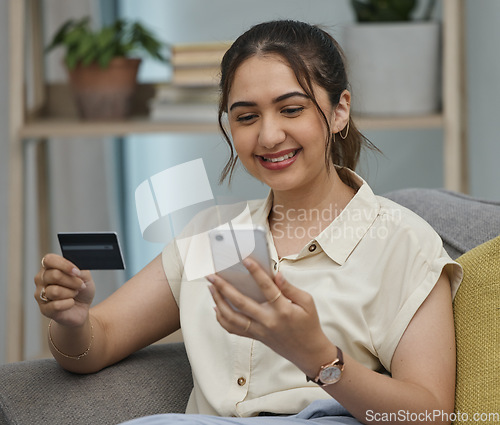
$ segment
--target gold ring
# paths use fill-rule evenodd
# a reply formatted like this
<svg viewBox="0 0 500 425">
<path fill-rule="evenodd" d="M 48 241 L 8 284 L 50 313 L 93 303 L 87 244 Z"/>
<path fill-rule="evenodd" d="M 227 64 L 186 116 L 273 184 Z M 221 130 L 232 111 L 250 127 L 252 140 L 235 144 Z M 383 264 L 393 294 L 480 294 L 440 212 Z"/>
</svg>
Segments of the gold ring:
<svg viewBox="0 0 500 425">
<path fill-rule="evenodd" d="M 45 257 L 44 256 L 41 260 L 41 264 L 42 268 L 46 269 L 44 268 L 46 268 L 44 264 Z"/>
<path fill-rule="evenodd" d="M 244 332 L 247 332 L 249 329 L 252 322 L 250 319 L 249 319 L 247 324 L 244 330 Z"/>
<path fill-rule="evenodd" d="M 40 293 L 39 297 L 42 301 L 47 302 L 51 301 L 47 298 L 46 293 L 45 287 L 43 287 Z"/>
<path fill-rule="evenodd" d="M 268 301 L 269 304 L 273 304 L 274 303 L 279 299 L 282 294 L 282 293 L 280 290 L 273 299 Z"/>
</svg>

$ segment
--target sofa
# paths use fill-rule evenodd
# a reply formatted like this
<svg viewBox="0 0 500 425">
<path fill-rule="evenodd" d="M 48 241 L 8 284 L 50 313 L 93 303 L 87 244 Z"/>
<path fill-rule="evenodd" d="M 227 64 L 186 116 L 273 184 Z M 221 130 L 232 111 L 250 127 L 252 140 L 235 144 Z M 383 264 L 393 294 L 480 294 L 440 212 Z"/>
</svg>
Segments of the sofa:
<svg viewBox="0 0 500 425">
<path fill-rule="evenodd" d="M 74 424 L 115 424 L 132 418 L 159 413 L 184 411 L 193 384 L 188 360 L 182 343 L 153 345 L 137 352 L 117 364 L 91 375 L 78 375 L 63 371 L 52 358 L 0 365 L 0 424 L 37 425 Z M 445 248 L 452 258 L 465 258 L 465 277 L 471 276 L 471 281 L 463 284 L 455 300 L 455 313 L 457 333 L 457 389 L 456 412 L 500 412 L 500 370 L 498 363 L 500 356 L 500 302 L 500 203 L 490 202 L 443 190 L 433 189 L 406 189 L 389 193 L 385 196 L 413 210 L 429 222 L 442 237 Z M 498 419 L 480 423 L 500 423 Z"/>
</svg>

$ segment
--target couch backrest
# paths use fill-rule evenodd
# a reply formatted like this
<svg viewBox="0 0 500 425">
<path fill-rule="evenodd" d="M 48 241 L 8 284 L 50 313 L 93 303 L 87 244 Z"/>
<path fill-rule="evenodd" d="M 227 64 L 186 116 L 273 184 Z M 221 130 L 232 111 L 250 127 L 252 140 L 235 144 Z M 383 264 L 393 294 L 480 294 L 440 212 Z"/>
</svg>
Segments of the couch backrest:
<svg viewBox="0 0 500 425">
<path fill-rule="evenodd" d="M 443 240 L 444 246 L 450 256 L 454 259 L 475 247 L 499 235 L 500 231 L 500 202 L 488 201 L 449 191 L 437 189 L 404 189 L 385 194 L 384 196 L 410 209 L 422 217 L 436 230 Z"/>
</svg>

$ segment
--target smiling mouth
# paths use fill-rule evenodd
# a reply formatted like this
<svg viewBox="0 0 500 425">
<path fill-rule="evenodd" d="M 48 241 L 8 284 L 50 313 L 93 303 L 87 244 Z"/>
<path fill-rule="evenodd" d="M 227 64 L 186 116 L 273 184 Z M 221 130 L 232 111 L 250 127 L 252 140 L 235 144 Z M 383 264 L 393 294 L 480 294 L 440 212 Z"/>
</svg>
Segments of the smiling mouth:
<svg viewBox="0 0 500 425">
<path fill-rule="evenodd" d="M 298 153 L 299 149 L 297 149 L 279 157 L 271 158 L 258 155 L 261 159 L 267 162 L 276 163 L 284 161 L 293 157 Z"/>
</svg>

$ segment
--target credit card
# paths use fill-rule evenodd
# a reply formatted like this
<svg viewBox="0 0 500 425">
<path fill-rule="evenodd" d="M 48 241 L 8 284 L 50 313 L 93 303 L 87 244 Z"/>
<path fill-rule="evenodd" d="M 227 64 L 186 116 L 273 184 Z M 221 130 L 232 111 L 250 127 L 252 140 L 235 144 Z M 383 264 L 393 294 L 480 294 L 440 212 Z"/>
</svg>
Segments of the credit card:
<svg viewBox="0 0 500 425">
<path fill-rule="evenodd" d="M 57 234 L 63 257 L 74 263 L 80 270 L 112 270 L 125 269 L 125 265 L 116 232 L 62 232 Z"/>
</svg>

